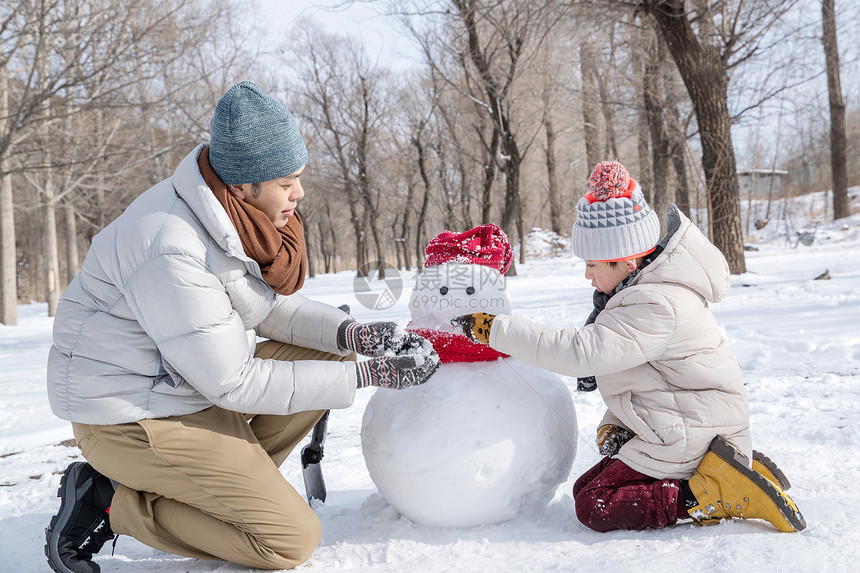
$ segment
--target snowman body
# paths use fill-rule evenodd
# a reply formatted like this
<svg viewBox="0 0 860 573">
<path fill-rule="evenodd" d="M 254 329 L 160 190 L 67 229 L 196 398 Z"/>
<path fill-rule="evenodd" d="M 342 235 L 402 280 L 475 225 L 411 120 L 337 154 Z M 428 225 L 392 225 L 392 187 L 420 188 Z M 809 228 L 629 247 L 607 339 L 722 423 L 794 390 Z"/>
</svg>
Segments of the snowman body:
<svg viewBox="0 0 860 573">
<path fill-rule="evenodd" d="M 361 434 L 363 454 L 371 477 L 382 495 L 399 512 L 414 521 L 428 525 L 463 527 L 496 523 L 513 518 L 523 507 L 543 507 L 569 475 L 576 449 L 577 421 L 569 389 L 556 375 L 500 354 L 485 345 L 472 344 L 450 322 L 451 318 L 470 313 L 510 314 L 511 306 L 500 271 L 480 265 L 451 262 L 429 267 L 419 275 L 410 300 L 411 322 L 407 328 L 429 338 L 442 359 L 442 365 L 426 384 L 404 390 L 378 389 L 369 402 L 363 418 Z"/>
</svg>

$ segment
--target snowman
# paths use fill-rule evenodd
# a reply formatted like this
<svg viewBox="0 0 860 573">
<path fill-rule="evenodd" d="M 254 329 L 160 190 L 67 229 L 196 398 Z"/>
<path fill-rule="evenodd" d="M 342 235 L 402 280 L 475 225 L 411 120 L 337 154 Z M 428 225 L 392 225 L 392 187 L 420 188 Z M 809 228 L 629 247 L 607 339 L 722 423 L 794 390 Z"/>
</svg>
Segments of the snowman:
<svg viewBox="0 0 860 573">
<path fill-rule="evenodd" d="M 569 389 L 557 376 L 499 353 L 488 346 L 473 343 L 451 324 L 451 318 L 468 313 L 510 314 L 511 306 L 503 276 L 512 261 L 512 250 L 504 231 L 489 223 L 463 233 L 444 232 L 432 239 L 426 249 L 425 271 L 419 273 L 410 301 L 411 322 L 405 328 L 429 339 L 443 364 L 426 384 L 403 390 L 378 389 L 369 402 L 362 420 L 361 444 L 368 471 L 379 491 L 396 510 L 413 521 L 432 526 L 465 527 L 497 523 L 515 517 L 520 510 L 545 506 L 570 473 L 576 450 L 577 420 Z"/>
</svg>

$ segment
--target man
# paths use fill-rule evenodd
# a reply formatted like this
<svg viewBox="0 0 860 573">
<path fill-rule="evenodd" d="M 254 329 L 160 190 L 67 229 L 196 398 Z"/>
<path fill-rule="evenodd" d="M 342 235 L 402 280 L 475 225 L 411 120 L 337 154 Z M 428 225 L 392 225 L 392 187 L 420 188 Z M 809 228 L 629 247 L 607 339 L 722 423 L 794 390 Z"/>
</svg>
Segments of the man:
<svg viewBox="0 0 860 573">
<path fill-rule="evenodd" d="M 211 123 L 211 140 L 186 155 L 173 176 L 145 192 L 95 238 L 80 272 L 67 288 L 58 307 L 48 365 L 48 394 L 54 414 L 72 422 L 75 439 L 88 463 L 72 463 L 60 481 L 61 506 L 46 532 L 46 553 L 52 569 L 64 573 L 99 572 L 91 556 L 117 534 L 127 534 L 157 549 L 194 558 L 229 561 L 255 568 L 286 570 L 306 561 L 320 541 L 320 521 L 283 477 L 277 468 L 327 409 L 349 407 L 357 387 L 378 386 L 401 388 L 425 382 L 438 365 L 438 357 L 426 341 L 389 323 L 358 324 L 342 311 L 297 294 L 304 281 L 306 258 L 301 219 L 294 209 L 305 194 L 301 182 L 308 154 L 291 113 L 252 83 L 243 81 L 230 89 L 217 104 Z M 352 352 L 373 357 L 357 364 Z M 270 339 L 257 345 L 256 336 Z"/>
</svg>

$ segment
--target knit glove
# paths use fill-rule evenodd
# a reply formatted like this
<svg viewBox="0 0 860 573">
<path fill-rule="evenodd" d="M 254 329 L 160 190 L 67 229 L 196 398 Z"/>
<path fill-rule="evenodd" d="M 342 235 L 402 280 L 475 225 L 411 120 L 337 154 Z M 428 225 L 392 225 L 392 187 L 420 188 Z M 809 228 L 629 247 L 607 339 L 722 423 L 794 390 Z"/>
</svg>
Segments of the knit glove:
<svg viewBox="0 0 860 573">
<path fill-rule="evenodd" d="M 489 344 L 490 331 L 495 315 L 478 312 L 480 313 L 469 314 L 456 317 L 451 320 L 451 324 L 459 327 L 463 329 L 465 335 L 474 342 L 486 344 Z"/>
<path fill-rule="evenodd" d="M 429 353 L 387 357 L 379 357 L 356 363 L 357 377 L 357 388 L 364 388 L 368 386 L 374 386 L 395 389 L 401 389 L 422 384 L 427 381 L 440 365 L 438 354 L 431 349 Z"/>
<path fill-rule="evenodd" d="M 589 376 L 587 377 L 581 377 L 577 378 L 577 391 L 585 392 L 589 392 L 593 391 L 597 389 L 597 384 L 595 376 Z"/>
<path fill-rule="evenodd" d="M 337 340 L 339 348 L 353 351 L 361 355 L 373 357 L 410 355 L 417 352 L 426 353 L 432 351 L 432 346 L 429 341 L 419 335 L 407 331 L 399 327 L 393 322 L 382 322 L 360 323 L 350 320 L 346 320 L 338 327 Z"/>
<path fill-rule="evenodd" d="M 602 456 L 611 456 L 617 454 L 621 447 L 627 442 L 635 436 L 632 432 L 619 426 L 611 424 L 605 424 L 598 428 L 596 439 L 596 443 Z"/>
</svg>

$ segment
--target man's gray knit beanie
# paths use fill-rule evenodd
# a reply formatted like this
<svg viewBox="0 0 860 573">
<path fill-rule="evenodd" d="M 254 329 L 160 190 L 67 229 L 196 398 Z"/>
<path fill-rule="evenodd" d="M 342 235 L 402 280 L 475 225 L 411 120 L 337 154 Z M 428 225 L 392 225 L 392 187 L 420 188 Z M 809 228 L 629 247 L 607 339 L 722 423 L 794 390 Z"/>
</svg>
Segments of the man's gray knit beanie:
<svg viewBox="0 0 860 573">
<path fill-rule="evenodd" d="M 274 179 L 296 172 L 307 163 L 308 153 L 293 116 L 279 103 L 267 95 L 252 82 L 244 81 L 230 88 L 219 101 L 212 116 L 209 160 L 214 171 L 225 184 L 257 183 Z"/>
</svg>

